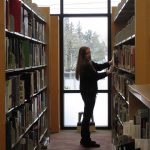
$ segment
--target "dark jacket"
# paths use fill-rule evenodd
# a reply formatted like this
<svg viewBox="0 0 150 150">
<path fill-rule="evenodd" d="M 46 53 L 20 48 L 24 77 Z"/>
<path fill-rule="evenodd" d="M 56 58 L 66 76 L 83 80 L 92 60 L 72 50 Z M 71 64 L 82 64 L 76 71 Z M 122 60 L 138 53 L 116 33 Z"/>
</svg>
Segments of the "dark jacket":
<svg viewBox="0 0 150 150">
<path fill-rule="evenodd" d="M 88 93 L 90 92 L 97 93 L 98 88 L 97 83 L 98 80 L 106 77 L 107 76 L 106 72 L 103 72 L 99 73 L 96 71 L 100 71 L 109 67 L 111 65 L 107 62 L 102 64 L 98 64 L 92 61 L 91 60 L 91 65 L 90 63 L 81 65 L 80 72 L 80 91 L 81 93 L 85 92 Z M 93 68 L 94 66 L 94 70 Z"/>
</svg>

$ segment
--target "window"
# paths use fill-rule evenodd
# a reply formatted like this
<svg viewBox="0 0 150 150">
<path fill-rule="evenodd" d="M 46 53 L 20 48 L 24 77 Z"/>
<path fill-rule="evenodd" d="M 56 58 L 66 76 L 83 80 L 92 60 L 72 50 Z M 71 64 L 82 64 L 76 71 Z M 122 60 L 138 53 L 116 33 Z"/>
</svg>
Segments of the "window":
<svg viewBox="0 0 150 150">
<path fill-rule="evenodd" d="M 64 0 L 64 14 L 86 14 L 101 13 L 107 13 L 108 9 L 107 4 L 108 6 L 107 0 L 85 0 L 87 1 L 83 0 Z"/>
<path fill-rule="evenodd" d="M 108 9 L 107 10 L 108 0 L 86 0 L 88 1 L 82 0 L 64 0 L 64 13 L 69 14 L 73 14 L 73 13 L 77 14 L 81 14 L 81 13 L 85 14 L 96 13 L 107 13 Z M 50 13 L 53 14 L 60 14 L 60 0 L 32 0 L 32 2 L 38 4 L 40 6 L 46 6 L 50 7 Z M 111 6 L 117 6 L 118 4 L 121 0 L 111 0 Z"/>
<path fill-rule="evenodd" d="M 75 72 L 77 57 L 79 48 L 84 45 L 89 46 L 91 49 L 92 58 L 95 62 L 102 63 L 108 61 L 108 44 L 107 40 L 108 30 L 108 24 L 107 17 L 72 17 L 68 17 L 64 18 L 64 90 L 79 90 L 79 83 L 75 78 Z M 108 89 L 108 85 L 107 78 L 103 79 L 98 82 L 99 89 L 104 90 Z"/>
<path fill-rule="evenodd" d="M 41 6 L 50 6 L 50 13 L 55 15 L 59 15 L 60 19 L 60 27 L 64 27 L 60 31 L 60 41 L 61 53 L 62 57 L 60 65 L 61 65 L 61 78 L 62 76 L 61 89 L 62 93 L 61 94 L 61 116 L 62 120 L 61 125 L 62 128 L 67 127 L 76 127 L 78 120 L 78 112 L 83 111 L 83 102 L 80 94 L 79 87 L 79 82 L 75 78 L 75 70 L 77 58 L 78 51 L 80 46 L 85 45 L 91 48 L 92 55 L 92 59 L 97 62 L 100 63 L 108 61 L 108 53 L 111 48 L 111 33 L 110 35 L 111 28 L 110 24 L 111 20 L 109 12 L 112 9 L 107 6 L 117 6 L 121 0 L 60 0 L 31 0 Z M 110 113 L 110 109 L 108 109 L 110 105 L 109 96 L 109 80 L 110 79 L 106 78 L 98 81 L 98 87 L 99 91 L 97 95 L 95 108 L 94 111 L 94 119 L 96 126 L 101 127 L 109 127 L 111 119 L 109 115 Z"/>
<path fill-rule="evenodd" d="M 77 125 L 78 119 L 78 114 L 79 112 L 83 112 L 84 108 L 84 106 L 80 93 L 65 93 L 64 96 L 64 126 L 67 127 L 75 127 Z M 93 113 L 94 119 L 94 123 L 95 121 L 96 126 L 103 127 L 108 127 L 108 94 L 106 93 L 101 93 L 97 94 L 96 102 L 94 110 L 94 115 Z"/>
<path fill-rule="evenodd" d="M 111 6 L 117 6 L 121 1 L 122 0 L 111 0 Z"/>
<path fill-rule="evenodd" d="M 32 2 L 37 4 L 39 6 L 50 7 L 50 14 L 60 14 L 60 0 L 32 0 Z"/>
</svg>

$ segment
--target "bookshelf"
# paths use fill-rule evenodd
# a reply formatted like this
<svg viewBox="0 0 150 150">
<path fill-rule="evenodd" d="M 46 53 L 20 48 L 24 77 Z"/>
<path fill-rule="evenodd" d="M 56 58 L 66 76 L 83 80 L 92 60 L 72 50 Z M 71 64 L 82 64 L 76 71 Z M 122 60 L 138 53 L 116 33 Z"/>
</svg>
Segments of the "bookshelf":
<svg viewBox="0 0 150 150">
<path fill-rule="evenodd" d="M 150 6 L 150 1 L 148 0 L 143 1 L 137 0 L 121 0 L 117 7 L 113 7 L 112 12 L 112 48 L 114 57 L 115 65 L 115 71 L 112 75 L 112 129 L 113 133 L 112 137 L 114 145 L 119 145 L 121 137 L 124 133 L 124 124 L 131 119 L 133 119 L 136 114 L 138 109 L 142 104 L 138 102 L 138 100 L 131 101 L 129 98 L 131 87 L 136 89 L 137 87 L 134 85 L 141 85 L 146 84 L 146 85 L 150 83 L 150 67 L 149 69 L 150 62 L 149 58 L 150 54 L 150 47 L 149 43 L 150 37 L 149 38 L 150 32 L 148 28 L 150 24 L 150 18 L 147 16 L 150 12 L 149 8 Z M 142 101 L 146 103 L 143 104 L 147 106 L 147 101 Z"/>
<path fill-rule="evenodd" d="M 14 150 L 24 149 L 28 150 L 33 149 L 40 149 L 45 146 L 45 142 L 49 140 L 48 136 L 49 130 L 48 125 L 47 114 L 49 110 L 49 105 L 47 101 L 49 87 L 48 83 L 50 79 L 47 79 L 48 73 L 47 69 L 49 66 L 49 62 L 46 58 L 47 54 L 49 54 L 49 48 L 48 41 L 49 37 L 44 34 L 49 33 L 47 25 L 47 22 L 49 22 L 49 9 L 47 8 L 47 11 L 48 15 L 45 17 L 39 10 L 46 9 L 46 8 L 39 8 L 28 0 L 4 0 L 0 2 L 0 8 L 2 11 L 0 14 L 0 69 L 0 95 L 1 99 L 0 103 L 1 107 L 0 116 L 0 149 L 16 149 Z"/>
<path fill-rule="evenodd" d="M 48 113 L 49 111 L 48 117 L 49 125 L 49 129 L 51 133 L 56 133 L 60 131 L 60 75 L 59 77 L 60 71 L 60 64 L 59 59 L 60 61 L 59 55 L 60 57 L 59 51 L 60 53 L 59 46 L 59 17 L 57 16 L 53 16 L 49 15 L 49 11 L 48 8 L 42 7 L 40 10 L 45 14 L 47 14 L 47 17 L 45 18 L 49 18 L 47 22 L 48 26 L 46 26 L 46 33 L 50 33 L 45 36 L 49 36 L 46 38 L 50 40 L 49 41 L 46 47 L 48 49 L 46 54 L 48 58 L 49 58 L 47 62 L 48 64 L 46 70 L 47 74 L 50 74 L 47 77 L 49 81 L 48 91 L 47 94 L 49 98 L 48 103 Z"/>
<path fill-rule="evenodd" d="M 129 121 L 134 120 L 134 124 L 129 124 L 129 125 L 134 132 L 135 129 L 135 133 L 129 134 L 135 141 L 135 146 L 141 148 L 141 150 L 145 150 L 149 149 L 150 145 L 150 130 L 149 132 L 150 126 L 150 92 L 149 94 L 150 88 L 150 84 L 135 84 L 133 85 L 129 85 L 128 90 L 128 100 L 130 105 L 129 106 Z M 139 119 L 140 121 L 140 126 L 139 123 Z M 126 128 L 128 129 L 128 125 Z"/>
<path fill-rule="evenodd" d="M 5 137 L 6 139 L 5 130 L 5 62 L 4 64 L 5 60 L 5 37 L 4 39 L 5 35 L 5 28 L 4 21 L 5 23 L 4 18 L 4 1 L 0 1 L 0 7 L 1 11 L 0 16 L 0 40 L 1 38 L 0 43 L 0 65 L 1 63 L 0 68 L 0 90 L 1 88 L 0 95 L 1 98 L 0 103 L 1 107 L 0 116 L 0 134 L 1 132 L 0 137 L 0 149 L 5 149 L 5 144 L 2 143 L 5 143 Z"/>
<path fill-rule="evenodd" d="M 129 118 L 132 119 L 133 119 L 134 116 L 133 116 L 139 108 L 146 107 L 149 109 L 150 109 L 150 92 L 149 94 L 150 88 L 150 84 L 138 84 L 140 85 L 136 84 L 138 85 L 129 85 L 129 96 L 128 94 L 129 103 L 134 103 L 132 104 L 136 103 L 137 105 L 133 108 L 129 107 L 129 114 L 130 114 Z"/>
</svg>

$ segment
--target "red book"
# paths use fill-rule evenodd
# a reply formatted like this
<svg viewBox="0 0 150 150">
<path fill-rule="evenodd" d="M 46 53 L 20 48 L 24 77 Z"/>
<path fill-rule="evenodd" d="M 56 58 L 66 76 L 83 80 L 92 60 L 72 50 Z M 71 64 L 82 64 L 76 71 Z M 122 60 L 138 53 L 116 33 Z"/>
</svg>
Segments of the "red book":
<svg viewBox="0 0 150 150">
<path fill-rule="evenodd" d="M 14 18 L 14 32 L 21 32 L 21 1 L 17 0 L 9 0 L 9 11 L 10 15 Z"/>
</svg>

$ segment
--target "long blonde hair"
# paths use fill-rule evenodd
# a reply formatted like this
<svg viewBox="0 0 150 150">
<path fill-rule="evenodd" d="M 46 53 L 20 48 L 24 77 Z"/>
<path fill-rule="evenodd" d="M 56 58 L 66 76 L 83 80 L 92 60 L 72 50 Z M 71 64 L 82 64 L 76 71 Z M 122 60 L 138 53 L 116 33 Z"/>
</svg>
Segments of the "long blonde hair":
<svg viewBox="0 0 150 150">
<path fill-rule="evenodd" d="M 89 47 L 83 46 L 82 47 L 81 46 L 79 50 L 78 57 L 76 67 L 76 72 L 75 76 L 77 80 L 79 80 L 80 74 L 80 66 L 84 63 L 86 63 L 86 50 L 90 48 Z"/>
</svg>

